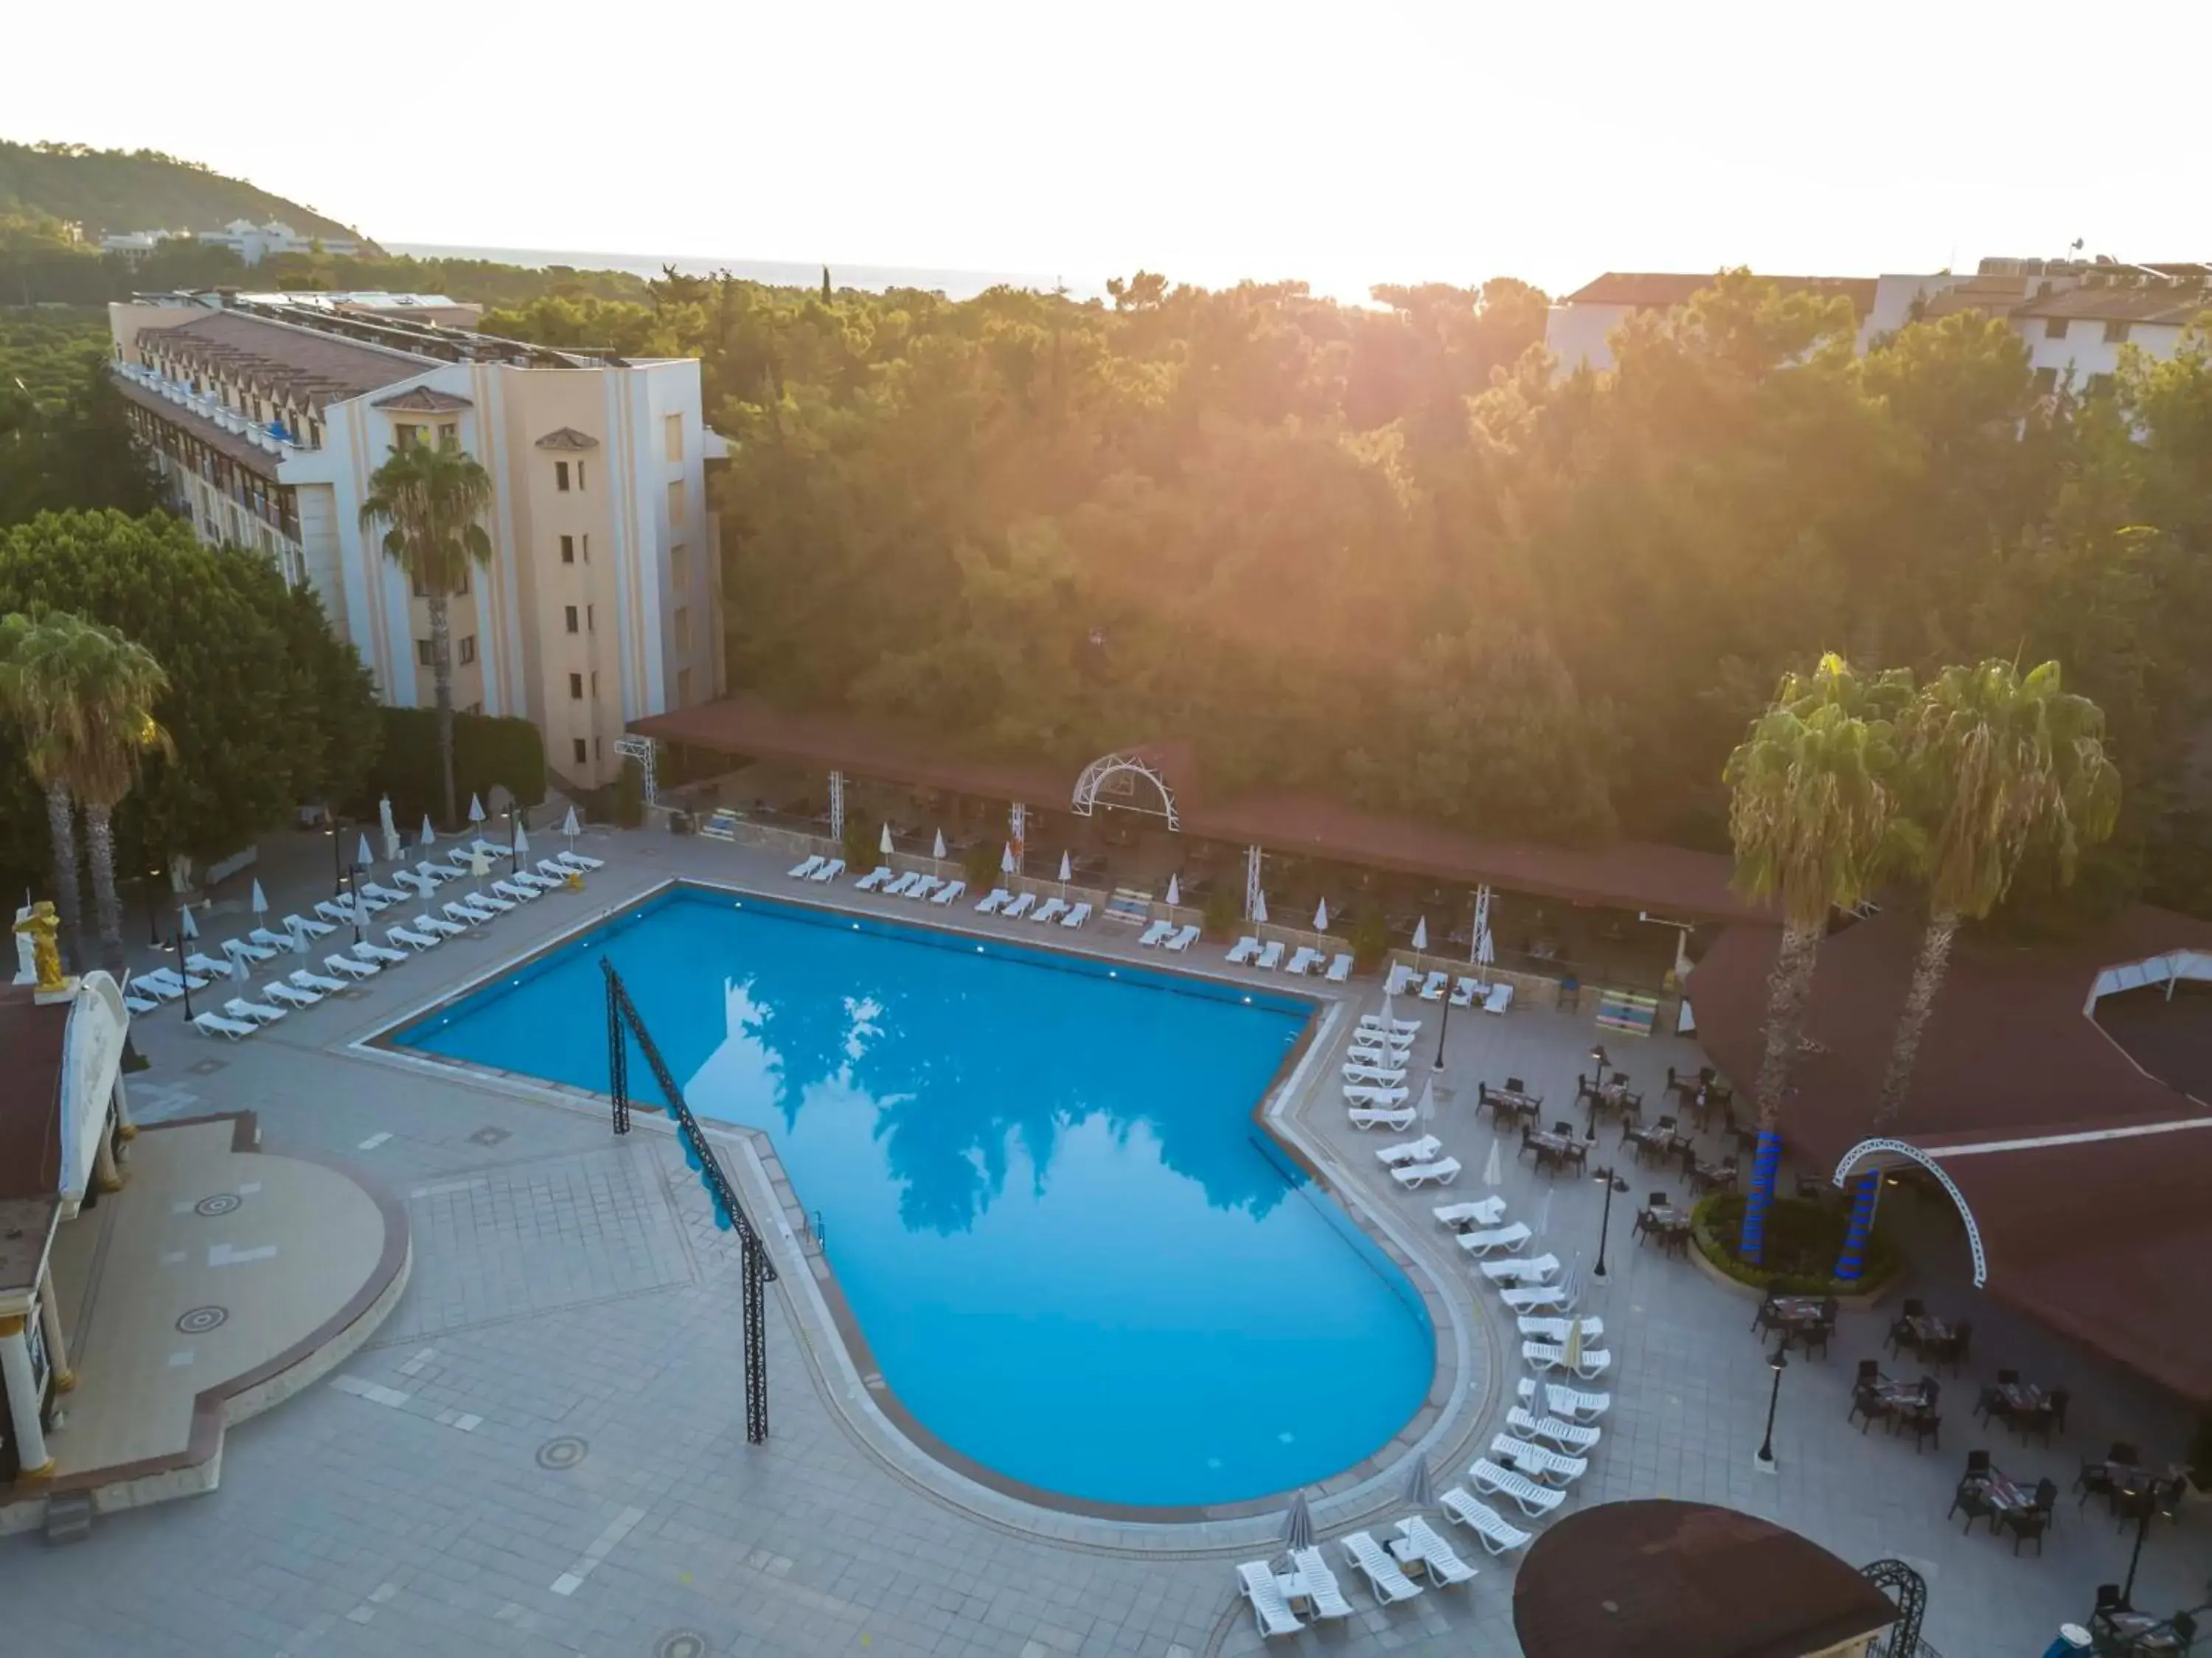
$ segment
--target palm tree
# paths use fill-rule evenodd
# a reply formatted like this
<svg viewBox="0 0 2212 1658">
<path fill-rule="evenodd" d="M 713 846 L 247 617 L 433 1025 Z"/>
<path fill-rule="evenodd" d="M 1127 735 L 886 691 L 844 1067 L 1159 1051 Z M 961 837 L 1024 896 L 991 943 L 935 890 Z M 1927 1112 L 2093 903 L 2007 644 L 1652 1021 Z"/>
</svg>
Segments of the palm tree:
<svg viewBox="0 0 2212 1658">
<path fill-rule="evenodd" d="M 456 819 L 449 600 L 465 590 L 470 564 L 487 564 L 492 555 L 492 543 L 478 521 L 490 503 L 494 489 L 488 473 L 475 459 L 456 448 L 418 442 L 392 448 L 390 457 L 373 475 L 358 516 L 365 532 L 383 527 L 382 548 L 428 598 L 432 635 L 434 680 L 445 820 L 450 826 Z"/>
<path fill-rule="evenodd" d="M 1759 1135 L 1739 1247 L 1745 1261 L 1758 1263 L 1780 1153 L 1779 1116 L 1790 1070 L 1798 1050 L 1819 947 L 1832 909 L 1857 907 L 1869 896 L 1895 850 L 1899 814 L 1893 788 L 1896 760 L 1891 722 L 1869 715 L 1881 707 L 1877 689 L 1893 680 L 1862 681 L 1841 657 L 1825 655 L 1813 675 L 1784 674 L 1772 704 L 1755 720 L 1727 763 L 1723 777 L 1731 790 L 1730 829 L 1736 857 L 1735 884 L 1751 897 L 1779 897 L 1784 927 L 1770 986 L 1764 1051 L 1755 1088 Z"/>
<path fill-rule="evenodd" d="M 27 768 L 45 795 L 48 819 L 54 900 L 61 926 L 61 944 L 66 958 L 72 965 L 82 965 L 82 900 L 72 802 L 58 764 L 58 752 L 47 735 L 43 713 L 36 700 L 41 679 L 27 658 L 31 648 L 42 645 L 37 625 L 27 615 L 15 613 L 0 619 L 0 707 L 11 717 L 24 744 Z"/>
<path fill-rule="evenodd" d="M 120 977 L 125 969 L 120 905 L 116 887 L 112 813 L 137 782 L 140 758 L 149 749 L 167 749 L 169 739 L 152 713 L 153 704 L 167 688 L 167 674 L 150 652 L 115 630 L 63 612 L 37 619 L 9 617 L 3 625 L 6 647 L 0 650 L 0 696 L 25 730 L 34 772 L 46 789 L 56 860 L 68 859 L 57 908 L 78 909 L 70 818 L 71 800 L 82 806 L 104 968 Z"/>
<path fill-rule="evenodd" d="M 2093 700 L 2063 692 L 2059 663 L 2048 661 L 2022 678 L 2015 663 L 1993 659 L 1972 667 L 1953 666 L 1926 686 L 1899 723 L 1899 741 L 1915 806 L 1923 808 L 1929 917 L 1877 1103 L 1876 1128 L 1893 1123 L 1904 1105 L 1921 1042 L 1962 919 L 1984 917 L 2008 891 L 2027 854 L 2040 845 L 2054 853 L 2062 882 L 2071 882 L 2081 849 L 2108 838 L 2118 821 L 2120 776 L 2103 749 L 2104 716 Z"/>
</svg>

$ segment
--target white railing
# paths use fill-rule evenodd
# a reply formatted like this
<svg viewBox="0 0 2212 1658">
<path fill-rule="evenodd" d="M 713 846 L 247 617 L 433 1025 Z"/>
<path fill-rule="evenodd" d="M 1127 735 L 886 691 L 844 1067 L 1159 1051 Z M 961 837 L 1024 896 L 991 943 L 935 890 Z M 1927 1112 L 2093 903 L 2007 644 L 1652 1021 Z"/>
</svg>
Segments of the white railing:
<svg viewBox="0 0 2212 1658">
<path fill-rule="evenodd" d="M 194 391 L 189 384 L 172 378 L 143 363 L 121 363 L 114 366 L 121 376 L 158 394 L 229 432 L 245 437 L 257 447 L 281 458 L 292 453 L 313 453 L 312 447 L 292 436 L 278 436 L 264 426 L 252 421 L 212 394 Z"/>
</svg>

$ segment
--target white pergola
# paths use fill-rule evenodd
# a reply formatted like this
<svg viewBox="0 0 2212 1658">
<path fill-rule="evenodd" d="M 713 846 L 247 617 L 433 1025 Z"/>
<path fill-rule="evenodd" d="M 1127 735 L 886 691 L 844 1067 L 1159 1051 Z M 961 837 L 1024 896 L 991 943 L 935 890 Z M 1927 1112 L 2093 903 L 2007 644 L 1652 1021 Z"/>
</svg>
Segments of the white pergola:
<svg viewBox="0 0 2212 1658">
<path fill-rule="evenodd" d="M 1092 761 L 1080 775 L 1073 790 L 1071 809 L 1075 815 L 1091 816 L 1102 796 L 1114 808 L 1146 813 L 1163 817 L 1170 831 L 1180 831 L 1179 816 L 1173 793 L 1164 775 L 1151 764 L 1139 756 L 1113 753 Z M 1158 807 L 1139 803 L 1139 781 L 1150 784 L 1158 801 Z"/>
</svg>

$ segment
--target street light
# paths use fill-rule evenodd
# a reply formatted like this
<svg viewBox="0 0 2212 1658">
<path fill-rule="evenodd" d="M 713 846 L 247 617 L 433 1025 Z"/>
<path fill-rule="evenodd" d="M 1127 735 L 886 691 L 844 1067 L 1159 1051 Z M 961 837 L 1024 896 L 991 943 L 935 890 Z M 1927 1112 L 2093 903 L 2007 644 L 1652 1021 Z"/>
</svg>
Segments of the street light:
<svg viewBox="0 0 2212 1658">
<path fill-rule="evenodd" d="M 190 998 L 191 970 L 185 960 L 182 936 L 180 930 L 173 938 L 170 948 L 178 957 L 178 973 L 183 987 L 182 1000 L 182 1013 L 185 1021 L 190 1022 L 193 1017 Z"/>
<path fill-rule="evenodd" d="M 353 923 L 355 944 L 356 948 L 362 943 L 361 904 L 358 888 L 358 871 L 351 872 L 346 906 Z"/>
<path fill-rule="evenodd" d="M 1628 1181 L 1610 1167 L 1601 1167 L 1593 1177 L 1603 1184 L 1604 1198 L 1600 1240 L 1593 1277 L 1600 1280 L 1607 1279 L 1606 1250 L 1609 1228 L 1610 1203 L 1615 1192 L 1626 1193 L 1630 1188 Z M 1595 1131 L 1593 1125 L 1587 1137 L 1589 1143 L 1595 1144 Z"/>
<path fill-rule="evenodd" d="M 2137 1528 L 2126 1579 L 2121 1593 L 2119 1606 L 2132 1609 L 2132 1592 L 2142 1551 L 2154 1516 L 2172 1517 L 2180 1496 L 2180 1479 L 2179 1476 L 2169 1483 L 2152 1478 L 2136 1515 Z"/>
<path fill-rule="evenodd" d="M 1441 1076 L 1445 1067 L 1445 1039 L 1448 1030 L 1449 1009 L 1452 1004 L 1452 997 L 1448 991 L 1444 997 L 1440 1020 L 1438 1042 L 1432 1066 L 1433 1072 Z M 1473 923 L 1472 899 L 1470 899 L 1471 928 Z"/>
<path fill-rule="evenodd" d="M 1772 1432 L 1778 1404 L 1778 1392 L 1783 1373 L 1788 1366 L 1785 1338 L 1769 1357 L 1768 1362 L 1772 1374 L 1772 1386 L 1765 1437 L 1755 1458 L 1755 1466 L 1760 1472 L 1775 1473 L 1777 1469 L 1772 1443 Z"/>
<path fill-rule="evenodd" d="M 158 918 L 155 903 L 155 884 L 163 874 L 159 869 L 149 871 L 144 878 L 144 902 L 149 922 L 149 948 L 158 949 L 167 948 L 158 929 Z"/>
<path fill-rule="evenodd" d="M 1589 1120 L 1594 1128 L 1599 1106 L 1599 1100 L 1604 1085 L 1606 1070 L 1610 1062 L 1605 1046 L 1597 1044 L 1589 1050 L 1587 1057 L 1592 1061 L 1595 1070 L 1590 1083 L 1589 1102 L 1588 1110 Z"/>
<path fill-rule="evenodd" d="M 333 852 L 333 899 L 337 898 L 343 888 L 342 844 L 345 825 L 343 819 L 333 814 L 327 816 L 328 828 L 326 832 L 331 835 Z"/>
</svg>

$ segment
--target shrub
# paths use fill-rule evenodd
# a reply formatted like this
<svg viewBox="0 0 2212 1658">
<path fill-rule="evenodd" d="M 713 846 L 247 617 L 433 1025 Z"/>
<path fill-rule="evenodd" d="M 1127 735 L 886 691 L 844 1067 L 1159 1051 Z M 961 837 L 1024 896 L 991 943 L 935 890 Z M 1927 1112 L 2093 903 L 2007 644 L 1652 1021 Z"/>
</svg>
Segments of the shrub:
<svg viewBox="0 0 2212 1658">
<path fill-rule="evenodd" d="M 871 821 L 862 814 L 848 813 L 845 826 L 842 854 L 849 871 L 864 872 L 877 867 L 880 860 L 880 826 Z"/>
<path fill-rule="evenodd" d="M 537 728 L 526 720 L 457 713 L 454 716 L 456 808 L 464 811 L 471 795 L 487 795 L 495 785 L 503 785 L 520 805 L 534 808 L 546 798 L 546 768 L 542 739 Z M 434 710 L 386 707 L 380 710 L 383 739 L 361 798 L 349 804 L 349 814 L 357 819 L 374 819 L 380 795 L 390 794 L 398 821 L 404 826 L 426 812 L 434 816 L 444 810 Z"/>
<path fill-rule="evenodd" d="M 1206 936 L 1218 941 L 1230 936 L 1242 917 L 1241 896 L 1224 883 L 1214 886 L 1208 894 L 1202 910 L 1204 932 Z"/>
<path fill-rule="evenodd" d="M 2200 1411 L 2189 1446 L 2188 1457 L 2191 1481 L 2200 1492 L 2212 1493 L 2212 1405 L 2208 1405 Z"/>
<path fill-rule="evenodd" d="M 1869 1244 L 1863 1276 L 1855 1283 L 1840 1282 L 1832 1276 L 1848 1228 L 1848 1212 L 1833 1206 L 1777 1197 L 1767 1211 L 1763 1263 L 1755 1265 L 1743 1262 L 1736 1254 L 1746 1204 L 1744 1194 L 1731 1192 L 1711 1194 L 1695 1204 L 1692 1215 L 1693 1238 L 1707 1260 L 1733 1280 L 1763 1290 L 1796 1295 L 1854 1295 L 1868 1293 L 1889 1282 L 1902 1265 L 1877 1230 Z"/>
<path fill-rule="evenodd" d="M 1000 871 L 1002 848 L 979 840 L 963 854 L 962 862 L 965 878 L 970 888 L 979 892 L 985 891 L 996 885 Z"/>
<path fill-rule="evenodd" d="M 613 811 L 617 824 L 624 828 L 636 828 L 644 821 L 643 777 L 641 765 L 635 757 L 625 756 L 614 785 Z"/>
<path fill-rule="evenodd" d="M 1389 941 L 1387 923 L 1380 911 L 1370 911 L 1357 918 L 1350 930 L 1347 940 L 1360 971 L 1373 971 L 1389 953 Z"/>
</svg>

